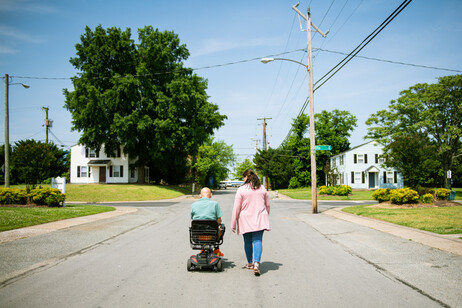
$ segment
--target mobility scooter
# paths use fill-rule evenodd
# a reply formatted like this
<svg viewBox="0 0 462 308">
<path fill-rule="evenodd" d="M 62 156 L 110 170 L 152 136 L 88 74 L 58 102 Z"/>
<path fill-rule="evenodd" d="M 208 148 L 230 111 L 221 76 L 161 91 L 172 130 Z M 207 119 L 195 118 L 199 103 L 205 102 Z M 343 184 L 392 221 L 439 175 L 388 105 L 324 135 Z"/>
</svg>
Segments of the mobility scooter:
<svg viewBox="0 0 462 308">
<path fill-rule="evenodd" d="M 223 258 L 213 253 L 216 248 L 217 250 L 223 242 L 223 236 L 225 232 L 225 228 L 224 225 L 219 226 L 218 222 L 214 220 L 193 220 L 189 229 L 191 248 L 195 250 L 201 250 L 199 253 L 190 257 L 187 262 L 187 270 L 190 271 L 197 269 L 212 269 L 216 271 L 223 271 Z"/>
</svg>

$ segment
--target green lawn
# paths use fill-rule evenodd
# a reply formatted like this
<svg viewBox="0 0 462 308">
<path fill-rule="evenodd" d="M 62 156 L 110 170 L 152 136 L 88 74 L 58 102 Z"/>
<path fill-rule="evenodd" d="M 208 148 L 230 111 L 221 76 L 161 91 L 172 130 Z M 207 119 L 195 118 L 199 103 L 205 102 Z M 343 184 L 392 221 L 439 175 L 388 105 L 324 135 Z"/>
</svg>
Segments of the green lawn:
<svg viewBox="0 0 462 308">
<path fill-rule="evenodd" d="M 89 202 L 118 201 L 142 201 L 168 199 L 179 197 L 190 192 L 188 187 L 154 185 L 124 184 L 66 184 L 66 202 L 78 201 Z M 25 188 L 25 185 L 16 185 L 13 187 L 21 188 Z M 51 185 L 42 185 L 42 187 L 48 187 Z"/>
<path fill-rule="evenodd" d="M 462 234 L 462 206 L 426 208 L 412 208 L 394 209 L 370 207 L 367 205 L 359 205 L 361 206 L 356 206 L 344 208 L 343 211 L 361 216 L 365 216 L 389 222 L 396 224 L 441 234 Z"/>
<path fill-rule="evenodd" d="M 318 200 L 373 200 L 372 195 L 374 191 L 357 191 L 353 190 L 352 195 L 346 196 L 318 196 Z M 311 189 L 309 186 L 308 188 L 288 189 L 278 190 L 281 194 L 285 195 L 294 199 L 307 200 L 311 199 Z M 456 193 L 455 200 L 462 200 L 462 188 L 452 188 Z"/>
<path fill-rule="evenodd" d="M 0 232 L 20 228 L 46 223 L 65 219 L 96 214 L 116 210 L 112 207 L 91 205 L 67 205 L 64 207 L 51 207 L 53 208 L 45 207 L 30 208 L 8 207 L 0 207 Z"/>
</svg>

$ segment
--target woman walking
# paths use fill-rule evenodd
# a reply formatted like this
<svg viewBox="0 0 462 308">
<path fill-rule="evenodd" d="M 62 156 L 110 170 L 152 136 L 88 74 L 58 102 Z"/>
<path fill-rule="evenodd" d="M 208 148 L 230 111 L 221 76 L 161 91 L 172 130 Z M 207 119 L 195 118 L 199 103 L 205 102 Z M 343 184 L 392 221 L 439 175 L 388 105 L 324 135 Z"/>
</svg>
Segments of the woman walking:
<svg viewBox="0 0 462 308">
<path fill-rule="evenodd" d="M 270 210 L 269 195 L 265 188 L 262 186 L 258 177 L 252 170 L 248 169 L 243 174 L 243 179 L 245 184 L 238 189 L 235 198 L 231 224 L 232 231 L 244 236 L 244 246 L 247 262 L 245 268 L 254 270 L 254 275 L 259 276 L 260 272 L 259 268 L 262 251 L 262 237 L 265 230 L 270 231 L 269 216 Z"/>
</svg>

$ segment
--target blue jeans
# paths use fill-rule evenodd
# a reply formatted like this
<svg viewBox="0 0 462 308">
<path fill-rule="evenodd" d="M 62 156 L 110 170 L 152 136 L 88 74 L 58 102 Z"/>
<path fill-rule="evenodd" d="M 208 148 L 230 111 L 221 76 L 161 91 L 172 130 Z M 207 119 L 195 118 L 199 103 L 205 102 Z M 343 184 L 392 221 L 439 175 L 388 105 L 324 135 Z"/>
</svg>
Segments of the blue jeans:
<svg viewBox="0 0 462 308">
<path fill-rule="evenodd" d="M 260 262 L 262 251 L 262 239 L 264 230 L 260 230 L 262 231 L 250 232 L 243 234 L 244 240 L 244 247 L 248 263 L 253 263 L 253 261 L 258 262 Z"/>
</svg>

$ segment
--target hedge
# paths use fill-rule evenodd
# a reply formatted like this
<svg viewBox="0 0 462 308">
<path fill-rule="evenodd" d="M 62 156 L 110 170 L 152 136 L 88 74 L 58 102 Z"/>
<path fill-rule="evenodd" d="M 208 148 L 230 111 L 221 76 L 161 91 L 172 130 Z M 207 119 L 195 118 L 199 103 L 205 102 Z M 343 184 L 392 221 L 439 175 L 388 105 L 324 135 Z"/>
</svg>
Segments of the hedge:
<svg viewBox="0 0 462 308">
<path fill-rule="evenodd" d="M 348 196 L 352 191 L 351 187 L 346 185 L 340 185 L 338 186 L 321 186 L 319 189 L 319 194 L 322 195 L 333 195 L 344 196 Z"/>
<path fill-rule="evenodd" d="M 37 205 L 46 205 L 51 207 L 62 206 L 65 199 L 65 194 L 62 194 L 59 189 L 51 188 L 45 188 L 33 189 L 28 193 L 26 189 L 8 188 L 0 188 L 0 203 L 5 205 L 10 204 L 29 204 L 33 203 Z"/>
</svg>

